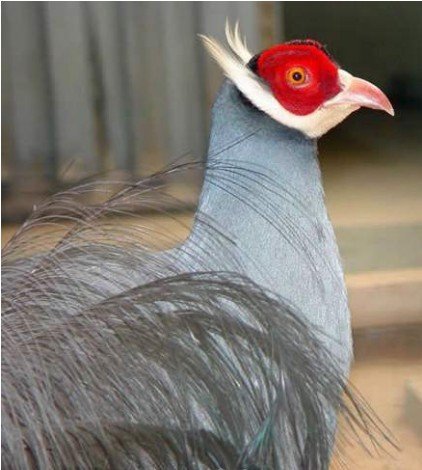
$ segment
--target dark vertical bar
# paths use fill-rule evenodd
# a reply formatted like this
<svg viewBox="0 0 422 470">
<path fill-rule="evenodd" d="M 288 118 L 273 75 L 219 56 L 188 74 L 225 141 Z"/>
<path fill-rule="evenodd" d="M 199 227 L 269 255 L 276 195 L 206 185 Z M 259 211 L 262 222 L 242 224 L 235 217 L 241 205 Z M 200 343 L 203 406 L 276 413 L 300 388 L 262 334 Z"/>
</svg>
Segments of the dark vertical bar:
<svg viewBox="0 0 422 470">
<path fill-rule="evenodd" d="M 8 121 L 8 130 L 6 135 L 9 142 L 8 147 L 11 152 L 9 161 L 13 179 L 16 184 L 29 184 L 28 177 L 39 181 L 47 177 L 53 180 L 55 173 L 54 145 L 52 121 L 50 111 L 50 96 L 47 54 L 44 33 L 43 4 L 32 2 L 7 2 L 2 7 L 3 18 L 2 22 L 3 28 L 2 37 L 4 41 L 2 47 L 4 68 L 3 73 L 6 78 L 3 90 L 7 99 L 5 104 L 7 114 L 2 117 Z"/>
<path fill-rule="evenodd" d="M 95 174 L 100 168 L 96 135 L 94 96 L 91 65 L 89 61 L 89 53 L 88 36 L 84 23 L 82 3 L 78 2 L 46 2 L 47 31 L 49 44 L 51 73 L 54 96 L 54 117 L 56 125 L 56 146 L 59 157 L 59 164 L 61 168 L 68 166 L 73 160 L 73 174 L 67 174 L 69 178 L 76 179 Z"/>
</svg>

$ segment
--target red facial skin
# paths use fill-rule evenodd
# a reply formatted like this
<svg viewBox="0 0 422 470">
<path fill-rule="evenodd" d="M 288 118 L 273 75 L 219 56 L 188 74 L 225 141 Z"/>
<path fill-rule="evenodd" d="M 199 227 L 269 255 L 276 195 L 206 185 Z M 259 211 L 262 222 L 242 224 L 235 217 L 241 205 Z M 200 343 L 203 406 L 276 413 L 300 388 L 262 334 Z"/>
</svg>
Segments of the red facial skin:
<svg viewBox="0 0 422 470">
<path fill-rule="evenodd" d="M 312 113 L 325 102 L 341 91 L 338 75 L 338 67 L 328 56 L 317 42 L 311 41 L 304 41 L 300 43 L 293 42 L 274 46 L 262 52 L 257 60 L 257 74 L 268 83 L 275 97 L 284 108 L 297 115 L 306 115 Z M 304 84 L 296 84 L 288 79 L 288 71 L 295 67 L 302 67 L 305 71 L 306 77 Z"/>
</svg>

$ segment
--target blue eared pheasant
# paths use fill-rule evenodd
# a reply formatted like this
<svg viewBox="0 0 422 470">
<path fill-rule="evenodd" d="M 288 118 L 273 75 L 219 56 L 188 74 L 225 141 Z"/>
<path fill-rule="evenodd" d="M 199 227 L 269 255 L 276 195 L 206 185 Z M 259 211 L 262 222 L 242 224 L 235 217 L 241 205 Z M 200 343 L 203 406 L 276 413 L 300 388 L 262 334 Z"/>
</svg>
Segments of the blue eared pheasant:
<svg viewBox="0 0 422 470">
<path fill-rule="evenodd" d="M 228 50 L 212 39 L 204 37 L 205 46 L 227 75 L 213 107 L 211 133 L 203 187 L 192 230 L 185 242 L 160 253 L 149 246 L 146 238 L 155 238 L 140 226 L 122 224 L 118 216 L 133 205 L 153 207 L 154 180 L 188 169 L 190 165 L 176 167 L 120 190 L 95 207 L 85 205 L 80 197 L 94 190 L 89 184 L 58 194 L 38 207 L 3 251 L 3 312 L 2 463 L 9 469 L 51 468 L 326 469 L 332 458 L 337 416 L 342 415 L 352 436 L 362 432 L 383 439 L 385 431 L 359 397 L 346 385 L 352 354 L 350 320 L 343 274 L 334 233 L 327 215 L 317 156 L 316 140 L 362 106 L 394 113 L 391 104 L 379 88 L 342 70 L 319 43 L 310 40 L 286 42 L 254 55 L 247 50 L 238 33 L 227 28 Z M 48 239 L 41 227 L 49 227 L 56 235 Z"/>
</svg>

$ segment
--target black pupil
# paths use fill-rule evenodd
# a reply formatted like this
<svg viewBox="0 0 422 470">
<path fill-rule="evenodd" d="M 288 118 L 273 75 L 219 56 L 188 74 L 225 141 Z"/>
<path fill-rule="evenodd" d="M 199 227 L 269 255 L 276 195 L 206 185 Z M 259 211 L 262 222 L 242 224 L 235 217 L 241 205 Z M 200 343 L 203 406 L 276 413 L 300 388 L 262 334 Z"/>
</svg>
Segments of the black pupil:
<svg viewBox="0 0 422 470">
<path fill-rule="evenodd" d="M 302 74 L 299 72 L 294 72 L 292 77 L 294 81 L 300 81 L 302 78 Z"/>
</svg>

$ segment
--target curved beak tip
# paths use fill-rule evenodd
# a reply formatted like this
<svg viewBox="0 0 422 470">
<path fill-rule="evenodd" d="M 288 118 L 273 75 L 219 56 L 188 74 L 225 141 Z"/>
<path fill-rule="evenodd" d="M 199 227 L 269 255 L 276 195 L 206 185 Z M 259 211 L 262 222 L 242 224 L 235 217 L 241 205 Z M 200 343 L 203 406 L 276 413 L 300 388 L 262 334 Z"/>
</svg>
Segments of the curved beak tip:
<svg viewBox="0 0 422 470">
<path fill-rule="evenodd" d="M 389 115 L 393 117 L 395 116 L 395 112 L 393 107 L 390 101 L 388 99 L 388 103 L 387 103 L 379 108 L 376 108 L 382 111 L 384 111 L 389 114 Z"/>
<path fill-rule="evenodd" d="M 373 89 L 369 91 L 369 95 L 367 98 L 368 101 L 366 105 L 364 103 L 363 106 L 374 109 L 384 111 L 391 116 L 395 116 L 395 112 L 393 107 L 391 103 L 385 94 L 379 89 L 373 85 Z"/>
<path fill-rule="evenodd" d="M 389 108 L 385 110 L 389 115 L 393 117 L 395 116 L 395 112 L 393 106 L 391 104 L 391 102 Z"/>
<path fill-rule="evenodd" d="M 367 81 L 354 77 L 351 82 L 348 92 L 353 96 L 356 101 L 356 104 L 360 104 L 361 106 L 383 111 L 384 111 L 394 117 L 394 109 L 391 103 L 387 97 L 378 87 Z"/>
<path fill-rule="evenodd" d="M 365 80 L 352 76 L 346 72 L 345 75 L 348 83 L 345 88 L 341 93 L 340 102 L 354 104 L 360 107 L 364 107 L 384 111 L 393 117 L 395 114 L 394 109 L 391 103 L 385 94 L 377 87 L 371 83 Z"/>
</svg>

